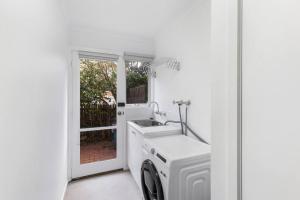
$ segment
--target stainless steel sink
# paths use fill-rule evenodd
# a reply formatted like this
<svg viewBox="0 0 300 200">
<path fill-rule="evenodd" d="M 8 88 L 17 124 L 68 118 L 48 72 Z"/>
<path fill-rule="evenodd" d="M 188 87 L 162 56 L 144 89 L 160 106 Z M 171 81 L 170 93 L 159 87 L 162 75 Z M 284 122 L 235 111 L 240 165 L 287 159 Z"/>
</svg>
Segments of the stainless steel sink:
<svg viewBox="0 0 300 200">
<path fill-rule="evenodd" d="M 164 126 L 164 124 L 154 120 L 133 120 L 134 123 L 142 127 L 149 127 L 160 126 Z"/>
</svg>

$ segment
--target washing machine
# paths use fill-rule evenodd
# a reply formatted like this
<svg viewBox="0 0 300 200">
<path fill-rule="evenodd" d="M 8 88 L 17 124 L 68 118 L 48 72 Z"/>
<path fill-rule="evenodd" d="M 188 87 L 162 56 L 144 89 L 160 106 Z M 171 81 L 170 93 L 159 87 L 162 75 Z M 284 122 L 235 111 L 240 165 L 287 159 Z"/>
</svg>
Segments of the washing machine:
<svg viewBox="0 0 300 200">
<path fill-rule="evenodd" d="M 143 160 L 142 148 L 144 143 L 144 139 L 149 138 L 153 138 L 172 135 L 180 135 L 181 133 L 181 128 L 176 126 L 166 126 L 148 127 L 144 128 L 139 126 L 133 122 L 129 121 L 127 124 L 127 159 L 128 167 L 131 173 L 133 178 L 137 184 L 140 190 L 141 190 L 141 183 L 140 178 L 141 176 L 140 171 Z"/>
<path fill-rule="evenodd" d="M 168 136 L 156 138 L 151 138 L 145 139 L 142 150 L 143 152 L 143 162 L 141 168 L 141 184 L 144 200 L 210 200 L 210 154 L 211 150 L 210 145 L 205 144 L 194 139 L 183 135 L 176 135 L 172 136 Z"/>
</svg>

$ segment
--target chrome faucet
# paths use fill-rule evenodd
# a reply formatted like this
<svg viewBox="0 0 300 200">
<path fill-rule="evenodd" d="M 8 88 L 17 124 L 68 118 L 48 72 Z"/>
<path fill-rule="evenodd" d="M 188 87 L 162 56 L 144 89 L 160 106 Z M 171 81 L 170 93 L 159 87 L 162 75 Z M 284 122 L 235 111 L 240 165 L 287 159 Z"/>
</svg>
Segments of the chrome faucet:
<svg viewBox="0 0 300 200">
<path fill-rule="evenodd" d="M 150 108 L 151 104 L 155 104 L 157 107 L 157 112 L 161 112 L 159 110 L 159 106 L 158 102 L 154 101 L 150 101 L 152 102 L 149 102 L 149 106 Z"/>
<path fill-rule="evenodd" d="M 150 108 L 151 104 L 155 104 L 157 107 L 157 111 L 154 111 L 153 109 L 153 114 L 157 114 L 161 116 L 166 116 L 166 113 L 164 112 L 160 112 L 159 107 L 159 106 L 158 102 L 154 101 L 150 101 L 152 102 L 149 102 L 149 106 Z"/>
</svg>

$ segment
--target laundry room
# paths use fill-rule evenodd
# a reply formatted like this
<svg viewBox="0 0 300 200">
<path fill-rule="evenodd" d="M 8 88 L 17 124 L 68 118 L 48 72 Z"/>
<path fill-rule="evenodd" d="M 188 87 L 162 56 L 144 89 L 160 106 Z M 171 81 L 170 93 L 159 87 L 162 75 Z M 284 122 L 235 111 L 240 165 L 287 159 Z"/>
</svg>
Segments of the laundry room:
<svg viewBox="0 0 300 200">
<path fill-rule="evenodd" d="M 28 72 L 38 69 L 28 67 L 24 74 L 39 83 L 43 80 L 50 81 L 44 85 L 48 92 L 46 96 L 41 84 L 36 84 L 41 89 L 28 90 L 37 101 L 42 101 L 47 109 L 48 102 L 52 103 L 53 116 L 60 113 L 60 117 L 48 119 L 54 124 L 61 124 L 46 130 L 55 132 L 55 127 L 65 134 L 58 135 L 54 134 L 49 140 L 56 148 L 52 150 L 53 146 L 45 141 L 45 148 L 53 160 L 45 159 L 35 159 L 43 165 L 49 165 L 51 169 L 58 169 L 46 174 L 44 179 L 58 184 L 44 188 L 40 183 L 36 194 L 35 189 L 24 192 L 25 199 L 59 199 L 55 195 L 61 192 L 64 200 L 93 200 L 97 199 L 114 200 L 126 199 L 135 200 L 199 200 L 211 200 L 211 194 L 211 68 L 210 64 L 211 32 L 211 1 L 207 0 L 125 1 L 109 0 L 67 0 L 49 3 L 49 9 L 43 4 L 38 5 L 32 0 L 32 7 L 26 9 L 16 5 L 16 11 L 20 12 L 19 21 L 10 24 L 16 25 L 16 30 L 21 27 L 17 24 L 23 22 L 34 34 L 25 33 L 28 44 L 40 38 L 41 50 L 35 49 L 42 58 L 42 50 L 50 49 L 57 57 L 57 66 L 67 63 L 65 68 L 60 68 L 38 77 Z M 61 74 L 56 79 L 56 85 L 51 84 L 51 79 L 46 77 L 57 73 Z M 18 194 L 8 194 L 7 199 L 19 199 Z M 39 32 L 29 21 L 34 21 L 40 27 Z M 38 170 L 33 176 L 37 180 L 42 176 Z M 9 10 L 16 4 L 8 3 L 4 5 Z M 40 16 L 43 11 L 46 15 L 38 20 L 35 16 Z M 56 12 L 56 16 L 49 15 L 52 9 Z M 49 191 L 49 196 L 45 198 L 45 190 Z M 55 32 L 47 32 L 52 26 Z M 24 54 L 24 62 L 30 58 Z M 32 134 L 32 142 L 38 140 Z M 48 96 L 47 101 L 38 99 Z M 57 89 L 61 83 L 65 86 Z M 37 158 L 43 155 L 31 155 Z M 23 21 L 28 20 L 28 25 Z M 55 107 L 60 102 L 60 107 Z M 25 18 L 21 19 L 22 13 Z"/>
<path fill-rule="evenodd" d="M 82 199 L 82 195 L 90 195 L 92 191 L 78 191 L 81 184 L 85 185 L 89 181 L 101 181 L 104 176 L 107 181 L 104 192 L 99 184 L 98 195 L 116 195 L 115 199 L 150 199 L 201 199 L 206 200 L 210 199 L 210 182 L 211 124 L 211 82 L 210 51 L 210 1 L 202 0 L 193 0 L 189 1 L 166 1 L 154 6 L 154 2 L 132 2 L 125 5 L 127 9 L 114 7 L 112 2 L 99 10 L 89 1 L 83 4 L 79 1 L 70 1 L 70 16 L 71 31 L 70 44 L 72 52 L 73 97 L 72 99 L 73 119 L 77 119 L 75 126 L 80 122 L 80 128 L 78 133 L 70 133 L 73 140 L 71 171 L 70 177 L 71 181 L 66 194 L 66 200 Z M 100 76 L 108 77 L 104 92 L 105 107 L 101 101 L 96 105 L 101 89 L 94 85 L 90 85 L 89 79 L 95 79 L 99 86 L 106 83 L 99 80 L 92 73 Z M 118 181 L 118 176 L 125 176 L 129 178 L 131 190 L 125 192 L 114 193 L 115 188 L 125 189 L 125 185 Z M 105 71 L 97 70 L 101 65 L 105 67 Z M 123 18 L 119 19 L 115 13 L 121 14 Z M 109 181 L 111 175 L 116 182 Z M 80 101 L 80 114 L 77 106 Z M 104 116 L 103 111 L 110 114 Z M 80 94 L 74 93 L 77 89 Z M 181 189 L 184 184 L 186 189 Z M 97 67 L 93 69 L 95 63 Z"/>
<path fill-rule="evenodd" d="M 1 59 L 0 88 L 1 93 L 0 104 L 0 200 L 294 200 L 300 197 L 298 169 L 300 165 L 299 148 L 299 125 L 300 99 L 299 90 L 300 81 L 299 70 L 300 1 L 233 0 L 43 0 L 0 0 L 0 53 Z M 285 161 L 279 163 L 279 157 Z"/>
</svg>

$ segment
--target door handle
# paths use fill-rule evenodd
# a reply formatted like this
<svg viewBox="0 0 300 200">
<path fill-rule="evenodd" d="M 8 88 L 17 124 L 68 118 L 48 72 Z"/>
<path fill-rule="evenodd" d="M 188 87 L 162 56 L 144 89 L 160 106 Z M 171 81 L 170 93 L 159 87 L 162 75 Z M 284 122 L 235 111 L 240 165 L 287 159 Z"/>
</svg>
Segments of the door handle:
<svg viewBox="0 0 300 200">
<path fill-rule="evenodd" d="M 125 107 L 126 104 L 123 102 L 118 102 L 118 107 Z"/>
<path fill-rule="evenodd" d="M 124 115 L 124 111 L 118 111 L 117 113 L 119 116 Z"/>
</svg>

